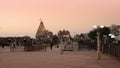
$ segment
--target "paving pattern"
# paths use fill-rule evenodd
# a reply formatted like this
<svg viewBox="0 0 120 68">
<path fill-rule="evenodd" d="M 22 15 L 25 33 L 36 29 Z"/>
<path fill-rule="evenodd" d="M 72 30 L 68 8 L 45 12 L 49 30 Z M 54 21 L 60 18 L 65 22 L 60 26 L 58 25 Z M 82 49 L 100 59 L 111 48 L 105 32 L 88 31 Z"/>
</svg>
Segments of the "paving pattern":
<svg viewBox="0 0 120 68">
<path fill-rule="evenodd" d="M 90 50 L 85 49 L 78 51 L 65 51 L 62 55 L 60 54 L 61 48 L 55 48 L 54 46 L 53 50 L 50 50 L 50 48 L 47 48 L 47 51 L 37 51 L 29 52 L 25 52 L 21 50 L 13 52 L 11 52 L 10 53 L 9 48 L 5 48 L 5 49 L 0 48 L 0 68 L 120 68 L 120 61 L 108 55 L 106 55 L 102 54 L 102 58 L 101 60 L 97 60 L 96 57 L 96 51 L 92 50 L 88 51 Z"/>
</svg>

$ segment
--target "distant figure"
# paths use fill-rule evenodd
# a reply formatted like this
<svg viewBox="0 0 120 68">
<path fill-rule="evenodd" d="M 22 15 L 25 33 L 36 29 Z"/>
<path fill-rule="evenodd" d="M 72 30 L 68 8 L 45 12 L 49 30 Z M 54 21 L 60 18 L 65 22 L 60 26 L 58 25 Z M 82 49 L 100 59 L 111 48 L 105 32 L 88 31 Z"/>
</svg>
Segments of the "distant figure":
<svg viewBox="0 0 120 68">
<path fill-rule="evenodd" d="M 51 51 L 53 47 L 53 42 L 51 42 L 50 47 Z"/>
<path fill-rule="evenodd" d="M 16 45 L 14 43 L 13 45 L 13 49 L 16 49 Z"/>
<path fill-rule="evenodd" d="M 10 51 L 13 52 L 15 51 L 13 50 L 17 48 L 16 47 L 15 43 L 12 43 L 10 46 Z"/>
<path fill-rule="evenodd" d="M 2 45 L 2 49 L 3 48 L 6 46 Z"/>
<path fill-rule="evenodd" d="M 78 40 L 78 50 L 80 51 L 81 48 L 80 43 Z"/>
</svg>

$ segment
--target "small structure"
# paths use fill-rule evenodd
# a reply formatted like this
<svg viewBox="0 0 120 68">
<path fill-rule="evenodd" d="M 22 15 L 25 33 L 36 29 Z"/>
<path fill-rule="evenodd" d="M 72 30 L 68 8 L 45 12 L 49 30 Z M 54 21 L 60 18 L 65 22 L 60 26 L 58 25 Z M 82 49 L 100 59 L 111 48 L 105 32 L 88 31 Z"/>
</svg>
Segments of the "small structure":
<svg viewBox="0 0 120 68">
<path fill-rule="evenodd" d="M 61 39 L 61 45 L 60 43 L 61 48 L 61 52 L 59 53 L 63 54 L 64 51 L 73 51 L 73 45 L 72 44 L 70 32 L 67 30 L 63 30 L 62 32 L 61 29 L 58 33 L 58 37 L 60 41 Z"/>
<path fill-rule="evenodd" d="M 70 41 L 71 36 L 69 31 L 67 30 L 65 30 L 61 31 L 61 29 L 58 33 L 58 36 L 59 40 L 63 41 L 64 42 L 70 42 L 71 40 Z"/>
</svg>

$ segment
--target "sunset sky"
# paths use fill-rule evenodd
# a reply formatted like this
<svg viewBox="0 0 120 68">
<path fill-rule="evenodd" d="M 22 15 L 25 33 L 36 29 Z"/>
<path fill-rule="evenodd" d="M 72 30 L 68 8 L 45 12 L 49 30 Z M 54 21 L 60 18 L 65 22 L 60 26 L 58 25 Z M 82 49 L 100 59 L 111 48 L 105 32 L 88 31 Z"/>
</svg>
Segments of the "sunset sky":
<svg viewBox="0 0 120 68">
<path fill-rule="evenodd" d="M 33 37 L 35 37 L 36 32 L 40 23 L 40 17 L 44 23 L 45 27 L 54 33 L 54 34 L 61 30 L 65 29 L 70 31 L 72 36 L 73 35 L 76 34 L 85 33 L 89 32 L 93 27 L 93 25 L 102 25 L 109 26 L 112 24 L 116 24 L 120 25 L 120 0 L 0 0 L 0 37 L 5 36 L 3 37 L 10 36 L 14 36 L 27 35 Z"/>
</svg>

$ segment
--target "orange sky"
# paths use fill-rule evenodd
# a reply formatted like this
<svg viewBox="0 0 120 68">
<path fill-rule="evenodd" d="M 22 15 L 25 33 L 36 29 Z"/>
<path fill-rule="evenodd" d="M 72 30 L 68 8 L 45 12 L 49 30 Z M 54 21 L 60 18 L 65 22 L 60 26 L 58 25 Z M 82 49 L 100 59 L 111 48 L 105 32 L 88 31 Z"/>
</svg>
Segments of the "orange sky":
<svg viewBox="0 0 120 68">
<path fill-rule="evenodd" d="M 39 19 L 41 18 L 43 21 L 46 27 L 46 29 L 48 29 L 53 32 L 56 33 L 61 29 L 66 29 L 70 31 L 72 35 L 76 34 L 77 33 L 89 32 L 92 29 L 93 25 L 102 25 L 109 26 L 112 24 L 116 24 L 120 25 L 119 22 L 120 24 L 120 0 L 0 0 L 0 36 L 11 36 L 28 35 L 34 37 L 38 28 L 40 22 Z"/>
</svg>

